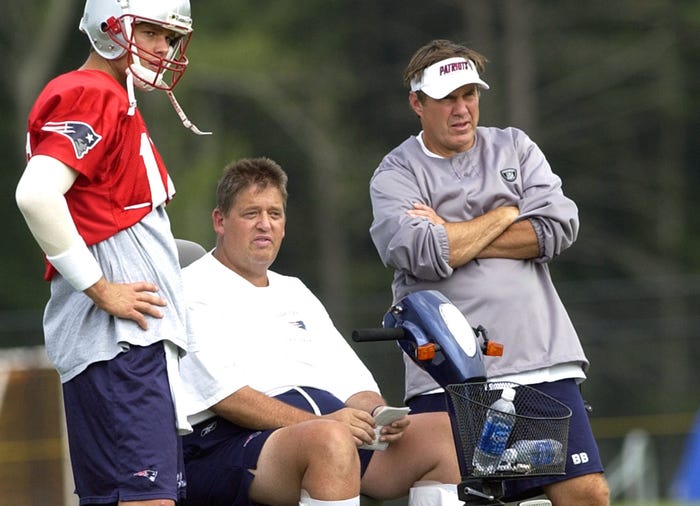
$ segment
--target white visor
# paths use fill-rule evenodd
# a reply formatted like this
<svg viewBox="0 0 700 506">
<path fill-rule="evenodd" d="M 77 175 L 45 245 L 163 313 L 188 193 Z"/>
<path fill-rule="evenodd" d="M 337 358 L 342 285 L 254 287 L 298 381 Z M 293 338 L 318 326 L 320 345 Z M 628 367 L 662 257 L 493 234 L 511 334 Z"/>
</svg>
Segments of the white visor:
<svg viewBox="0 0 700 506">
<path fill-rule="evenodd" d="M 421 75 L 414 78 L 411 82 L 411 91 L 422 91 L 433 99 L 442 99 L 453 91 L 467 84 L 477 84 L 485 89 L 489 89 L 488 84 L 480 79 L 474 62 L 461 57 L 455 57 L 440 61 L 424 69 Z"/>
</svg>

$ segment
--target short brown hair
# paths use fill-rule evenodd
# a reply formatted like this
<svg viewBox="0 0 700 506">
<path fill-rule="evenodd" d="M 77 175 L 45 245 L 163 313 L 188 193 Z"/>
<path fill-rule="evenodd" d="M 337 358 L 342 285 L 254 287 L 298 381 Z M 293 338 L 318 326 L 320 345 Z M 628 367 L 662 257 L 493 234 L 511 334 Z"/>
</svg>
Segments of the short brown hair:
<svg viewBox="0 0 700 506">
<path fill-rule="evenodd" d="M 278 163 L 268 158 L 262 157 L 258 158 L 246 158 L 231 162 L 224 168 L 222 176 L 218 183 L 216 192 L 217 208 L 226 216 L 234 204 L 237 195 L 250 186 L 257 186 L 260 190 L 272 186 L 278 189 L 282 196 L 285 210 L 288 196 L 287 187 L 288 176 Z"/>
</svg>

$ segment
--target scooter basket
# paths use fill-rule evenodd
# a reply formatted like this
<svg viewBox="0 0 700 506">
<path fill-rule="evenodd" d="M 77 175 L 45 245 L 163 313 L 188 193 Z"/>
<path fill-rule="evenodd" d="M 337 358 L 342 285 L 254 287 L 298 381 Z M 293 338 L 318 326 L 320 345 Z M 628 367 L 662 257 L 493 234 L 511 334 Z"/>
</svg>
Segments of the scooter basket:
<svg viewBox="0 0 700 506">
<path fill-rule="evenodd" d="M 568 407 L 550 396 L 530 387 L 509 382 L 480 382 L 448 385 L 446 389 L 448 396 L 448 405 L 461 471 L 464 477 L 491 477 L 501 479 L 563 474 L 566 461 L 569 421 L 572 412 Z M 474 452 L 478 442 L 491 405 L 500 398 L 502 390 L 507 387 L 515 389 L 516 394 L 513 402 L 515 406 L 515 422 L 509 436 L 503 458 L 495 468 L 484 470 L 473 464 Z M 522 447 L 537 448 L 541 451 L 544 446 L 549 450 L 547 454 L 525 456 Z M 514 457 L 519 452 L 515 449 L 520 449 L 520 457 Z"/>
</svg>

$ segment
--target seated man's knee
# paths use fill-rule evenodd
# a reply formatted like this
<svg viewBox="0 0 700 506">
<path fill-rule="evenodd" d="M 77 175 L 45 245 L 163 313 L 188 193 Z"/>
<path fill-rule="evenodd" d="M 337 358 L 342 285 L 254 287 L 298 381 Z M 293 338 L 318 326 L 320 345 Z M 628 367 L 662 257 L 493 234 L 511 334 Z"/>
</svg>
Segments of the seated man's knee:
<svg viewBox="0 0 700 506">
<path fill-rule="evenodd" d="M 607 481 L 602 473 L 591 476 L 595 476 L 591 488 L 590 493 L 593 500 L 591 504 L 606 506 L 610 504 L 610 493 Z"/>
<path fill-rule="evenodd" d="M 342 459 L 349 459 L 353 461 L 358 459 L 357 450 L 353 437 L 347 426 L 341 423 L 329 420 L 314 420 L 299 425 L 303 427 L 301 436 L 304 438 L 304 447 L 319 458 L 335 461 Z"/>
</svg>

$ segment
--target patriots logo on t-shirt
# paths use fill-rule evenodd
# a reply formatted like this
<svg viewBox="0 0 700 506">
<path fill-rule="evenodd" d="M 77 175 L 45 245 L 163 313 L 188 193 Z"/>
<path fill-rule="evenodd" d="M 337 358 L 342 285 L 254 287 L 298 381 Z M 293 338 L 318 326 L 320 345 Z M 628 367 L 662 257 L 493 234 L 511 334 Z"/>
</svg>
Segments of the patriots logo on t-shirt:
<svg viewBox="0 0 700 506">
<path fill-rule="evenodd" d="M 83 158 L 87 152 L 95 146 L 102 138 L 89 124 L 77 121 L 68 121 L 64 122 L 47 122 L 42 129 L 44 131 L 58 133 L 68 138 L 72 141 L 77 159 Z"/>
</svg>

